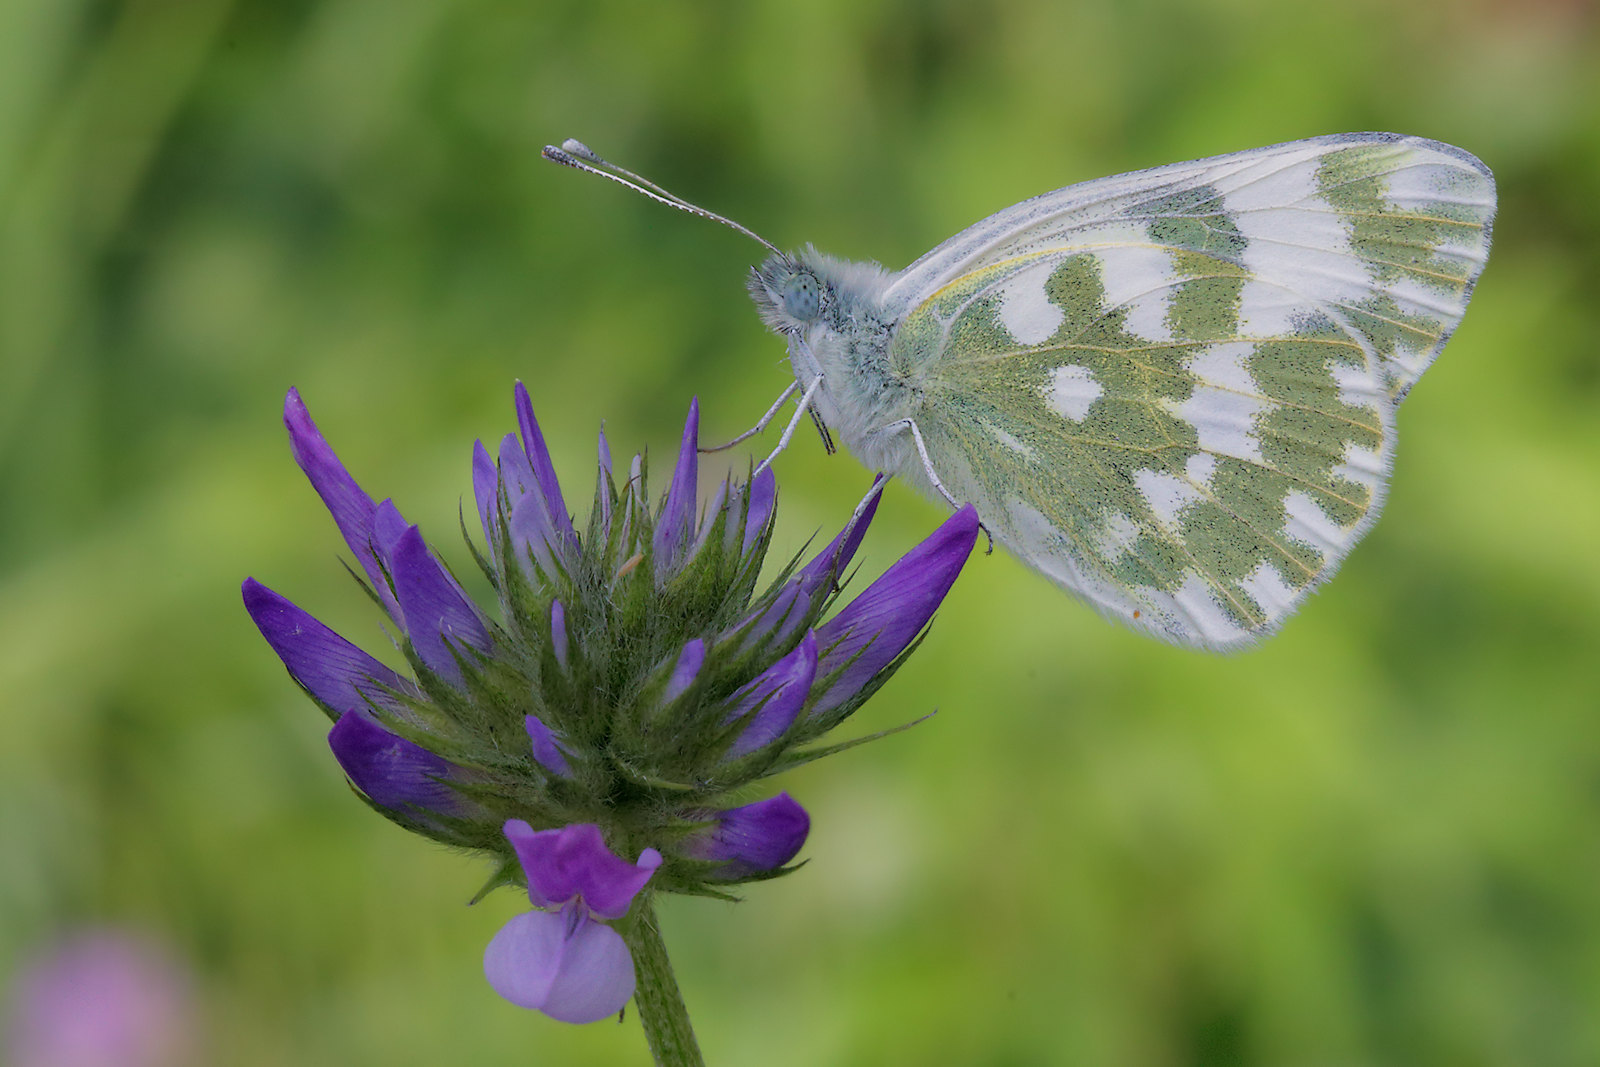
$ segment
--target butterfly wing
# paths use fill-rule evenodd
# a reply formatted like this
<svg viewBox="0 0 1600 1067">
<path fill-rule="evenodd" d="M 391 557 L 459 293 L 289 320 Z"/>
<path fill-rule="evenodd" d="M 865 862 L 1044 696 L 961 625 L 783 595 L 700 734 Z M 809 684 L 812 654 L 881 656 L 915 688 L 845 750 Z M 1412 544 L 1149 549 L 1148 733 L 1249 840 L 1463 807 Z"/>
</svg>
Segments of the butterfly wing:
<svg viewBox="0 0 1600 1067">
<path fill-rule="evenodd" d="M 956 498 L 972 500 L 994 535 L 1025 561 L 1111 616 L 1175 642 L 1225 650 L 1272 631 L 1333 571 L 1378 515 L 1392 458 L 1394 409 L 1457 324 L 1486 257 L 1494 203 L 1493 178 L 1477 159 L 1447 145 L 1389 134 L 1353 134 L 1297 142 L 1085 183 L 1021 203 L 959 234 L 902 272 L 885 296 L 901 319 L 888 350 L 890 367 L 921 392 L 917 421 L 935 470 Z"/>
</svg>

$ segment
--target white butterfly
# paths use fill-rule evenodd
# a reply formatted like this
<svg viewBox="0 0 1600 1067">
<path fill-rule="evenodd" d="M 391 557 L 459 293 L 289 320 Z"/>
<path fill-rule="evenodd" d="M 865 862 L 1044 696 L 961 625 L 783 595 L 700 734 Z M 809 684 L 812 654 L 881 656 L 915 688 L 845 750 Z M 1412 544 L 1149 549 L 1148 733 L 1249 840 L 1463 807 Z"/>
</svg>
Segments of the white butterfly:
<svg viewBox="0 0 1600 1067">
<path fill-rule="evenodd" d="M 765 322 L 787 340 L 796 379 L 750 433 L 760 432 L 797 390 L 802 395 L 774 456 L 807 412 L 870 468 L 900 476 L 952 503 L 972 501 L 991 535 L 1029 565 L 1114 619 L 1178 644 L 1230 650 L 1272 632 L 1335 569 L 1380 513 L 1392 461 L 1395 409 L 1456 327 L 1487 255 L 1496 199 L 1492 175 L 1477 158 L 1447 144 L 1394 134 L 1366 133 L 1320 137 L 1086 182 L 1021 202 L 955 235 L 898 273 L 805 250 L 786 254 L 750 231 L 604 161 L 575 140 L 544 154 L 744 232 L 773 251 L 748 284 Z"/>
</svg>

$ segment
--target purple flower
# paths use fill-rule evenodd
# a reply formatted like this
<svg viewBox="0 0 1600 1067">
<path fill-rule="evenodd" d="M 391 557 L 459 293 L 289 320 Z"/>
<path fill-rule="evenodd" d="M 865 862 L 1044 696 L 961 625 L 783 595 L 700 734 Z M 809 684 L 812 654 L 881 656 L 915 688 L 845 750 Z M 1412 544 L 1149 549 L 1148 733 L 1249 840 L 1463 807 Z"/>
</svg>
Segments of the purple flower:
<svg viewBox="0 0 1600 1067">
<path fill-rule="evenodd" d="M 294 456 L 326 504 L 366 583 L 396 629 L 407 672 L 384 665 L 254 578 L 243 585 L 244 606 L 293 678 L 334 721 L 329 746 L 354 787 L 393 821 L 433 839 L 496 856 L 503 871 L 521 867 L 537 908 L 500 931 L 485 960 L 490 980 L 507 999 L 570 1020 L 600 1018 L 620 1008 L 633 986 L 627 950 L 605 920 L 621 919 L 646 879 L 656 891 L 722 895 L 729 885 L 787 873 L 810 828 L 805 810 L 787 794 L 744 803 L 755 783 L 832 750 L 818 742 L 884 684 L 919 640 L 974 546 L 978 525 L 972 507 L 964 507 L 830 619 L 842 580 L 876 513 L 884 481 L 878 478 L 854 516 L 814 555 L 792 559 L 766 588 L 758 588 L 778 508 L 772 471 L 704 486 L 698 468 L 699 405 L 692 402 L 664 490 L 652 497 L 644 457 L 634 456 L 620 485 L 603 433 L 590 515 L 574 524 L 526 390 L 516 385 L 516 433 L 472 451 L 470 476 L 483 545 L 472 550 L 499 611 L 481 608 L 390 500 L 374 501 L 345 469 L 293 390 L 283 414 Z M 639 864 L 627 864 L 604 850 L 600 826 L 611 839 L 646 848 Z"/>
<path fill-rule="evenodd" d="M 619 1012 L 634 992 L 635 974 L 631 956 L 621 936 L 598 920 L 624 917 L 632 901 L 662 863 L 661 853 L 646 847 L 633 865 L 611 853 L 595 824 L 577 824 L 538 833 L 520 819 L 506 822 L 503 834 L 513 846 L 524 873 L 532 903 L 541 910 L 513 917 L 491 941 L 484 955 L 484 971 L 491 986 L 508 1001 L 570 1023 L 594 1022 Z"/>
<path fill-rule="evenodd" d="M 144 937 L 110 929 L 78 932 L 19 970 L 12 987 L 5 1023 L 4 1062 L 13 1067 L 169 1067 L 194 1061 L 196 1026 L 189 980 L 166 952 Z"/>
</svg>

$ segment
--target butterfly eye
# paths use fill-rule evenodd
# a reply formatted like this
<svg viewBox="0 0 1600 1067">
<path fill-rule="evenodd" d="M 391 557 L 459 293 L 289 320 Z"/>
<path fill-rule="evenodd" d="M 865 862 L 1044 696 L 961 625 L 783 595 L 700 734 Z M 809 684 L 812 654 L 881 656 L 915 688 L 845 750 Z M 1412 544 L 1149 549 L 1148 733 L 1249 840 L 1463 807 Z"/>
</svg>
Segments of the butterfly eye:
<svg viewBox="0 0 1600 1067">
<path fill-rule="evenodd" d="M 803 322 L 815 319 L 820 311 L 820 287 L 816 278 L 808 272 L 802 271 L 792 275 L 784 287 L 783 298 L 784 311 L 792 318 Z"/>
</svg>

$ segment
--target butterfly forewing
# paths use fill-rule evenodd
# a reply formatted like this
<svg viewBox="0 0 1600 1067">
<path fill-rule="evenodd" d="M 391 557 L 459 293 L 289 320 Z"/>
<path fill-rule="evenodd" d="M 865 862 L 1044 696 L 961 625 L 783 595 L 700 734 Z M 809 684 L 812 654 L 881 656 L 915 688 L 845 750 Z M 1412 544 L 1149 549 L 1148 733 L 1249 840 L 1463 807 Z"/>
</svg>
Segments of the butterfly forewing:
<svg viewBox="0 0 1600 1067">
<path fill-rule="evenodd" d="M 1032 565 L 1113 616 L 1177 642 L 1226 649 L 1272 630 L 1332 571 L 1378 514 L 1390 461 L 1394 407 L 1457 323 L 1486 253 L 1494 190 L 1486 169 L 1459 150 L 1394 135 L 1349 135 L 1281 146 L 1090 183 L 1021 204 L 949 241 L 909 269 L 894 289 L 920 273 L 924 298 L 909 307 L 890 346 L 889 365 L 915 383 L 925 397 L 917 419 L 935 468 L 954 496 L 973 500 L 995 536 Z"/>
</svg>

